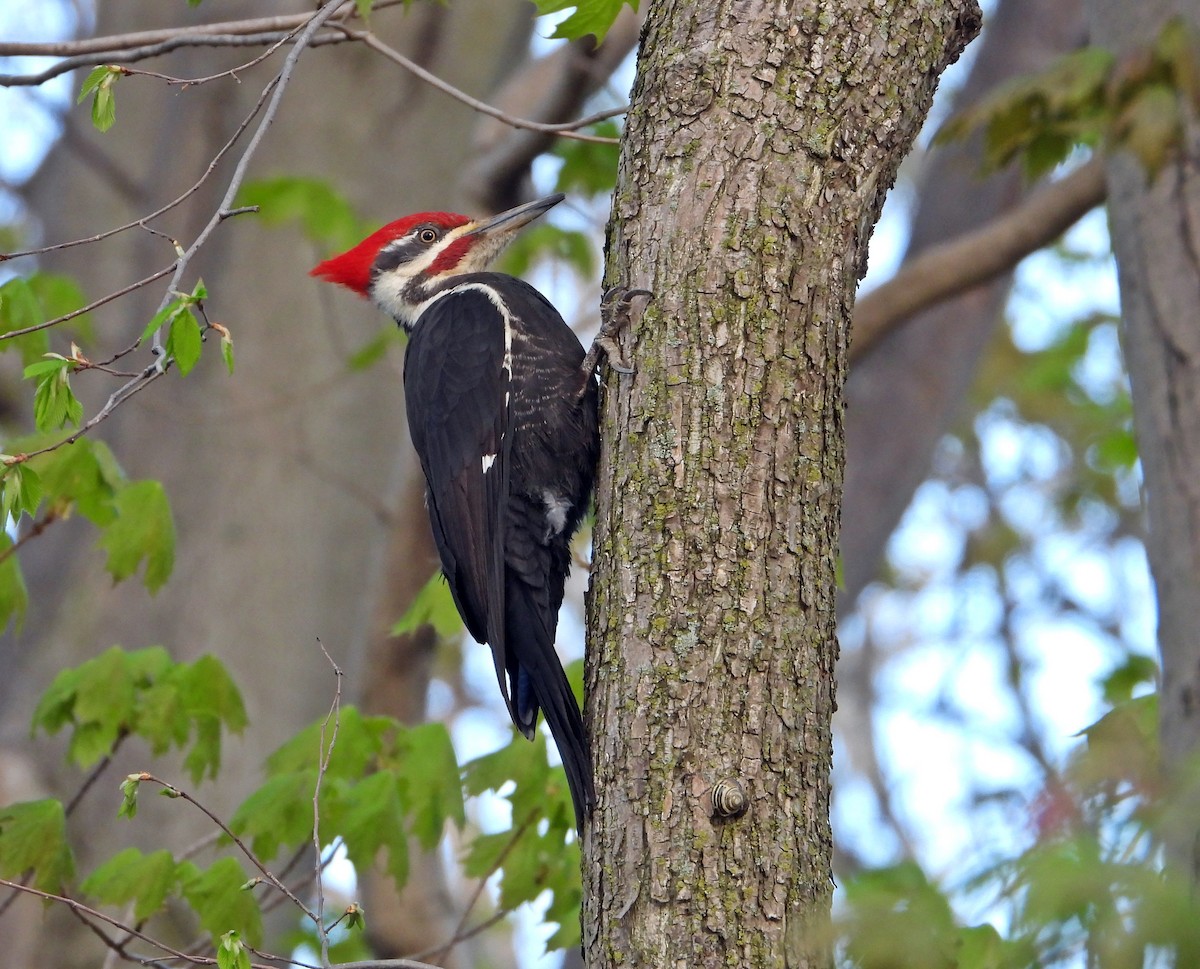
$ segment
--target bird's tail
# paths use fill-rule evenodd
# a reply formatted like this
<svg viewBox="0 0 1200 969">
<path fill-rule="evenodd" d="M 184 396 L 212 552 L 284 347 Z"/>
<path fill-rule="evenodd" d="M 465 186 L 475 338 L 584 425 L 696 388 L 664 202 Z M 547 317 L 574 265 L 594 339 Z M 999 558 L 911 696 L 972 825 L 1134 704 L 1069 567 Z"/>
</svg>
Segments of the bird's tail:
<svg viewBox="0 0 1200 969">
<path fill-rule="evenodd" d="M 578 829 L 582 832 L 584 818 L 596 801 L 590 754 L 581 714 L 572 689 L 554 648 L 554 635 L 557 619 L 545 603 L 538 603 L 537 591 L 510 570 L 506 583 L 506 648 L 511 686 L 510 709 L 514 722 L 524 735 L 532 740 L 539 708 L 543 711 L 561 756 L 574 804 Z"/>
</svg>

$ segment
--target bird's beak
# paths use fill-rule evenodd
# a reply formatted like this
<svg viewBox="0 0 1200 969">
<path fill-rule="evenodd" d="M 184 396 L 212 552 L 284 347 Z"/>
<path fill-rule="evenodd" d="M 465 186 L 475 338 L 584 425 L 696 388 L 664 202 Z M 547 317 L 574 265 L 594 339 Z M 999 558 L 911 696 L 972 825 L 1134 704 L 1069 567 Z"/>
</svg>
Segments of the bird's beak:
<svg viewBox="0 0 1200 969">
<path fill-rule="evenodd" d="M 549 196 L 514 207 L 476 224 L 466 232 L 463 236 L 487 236 L 507 238 L 521 228 L 542 215 L 565 198 L 564 193 L 556 193 Z"/>
</svg>

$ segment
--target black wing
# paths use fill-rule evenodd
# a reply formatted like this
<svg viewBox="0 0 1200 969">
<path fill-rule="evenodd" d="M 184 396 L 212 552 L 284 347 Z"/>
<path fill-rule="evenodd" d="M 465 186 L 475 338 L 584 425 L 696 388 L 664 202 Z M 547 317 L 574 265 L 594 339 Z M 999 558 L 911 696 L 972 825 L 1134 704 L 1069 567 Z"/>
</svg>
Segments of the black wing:
<svg viewBox="0 0 1200 969">
<path fill-rule="evenodd" d="M 429 514 L 442 565 L 457 607 L 474 639 L 490 644 L 499 684 L 514 724 L 532 740 L 539 710 L 544 712 L 562 755 L 580 827 L 595 798 L 590 761 L 581 715 L 554 647 L 557 614 L 570 561 L 569 542 L 587 500 L 598 446 L 594 384 L 579 399 L 579 369 L 584 351 L 552 305 L 525 282 L 496 274 L 479 274 L 476 289 L 465 286 L 437 300 L 418 318 L 404 362 L 409 428 L 427 480 Z M 548 527 L 547 494 L 567 504 L 555 529 Z M 521 320 L 507 320 L 501 305 L 519 307 Z"/>
<path fill-rule="evenodd" d="M 505 676 L 504 593 L 505 525 L 512 438 L 508 432 L 506 398 L 510 376 L 504 371 L 504 316 L 484 292 L 468 289 L 441 297 L 422 314 L 411 336 L 405 358 L 404 375 L 409 429 L 426 478 L 428 509 L 435 542 L 456 605 L 474 639 L 491 644 L 498 679 L 506 701 L 512 707 Z"/>
</svg>

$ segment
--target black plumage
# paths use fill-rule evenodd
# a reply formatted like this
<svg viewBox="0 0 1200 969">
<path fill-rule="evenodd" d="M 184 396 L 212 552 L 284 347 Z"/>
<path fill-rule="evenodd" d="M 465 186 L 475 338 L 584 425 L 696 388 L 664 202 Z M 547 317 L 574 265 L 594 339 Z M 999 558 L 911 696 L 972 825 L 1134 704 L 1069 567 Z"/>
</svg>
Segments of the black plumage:
<svg viewBox="0 0 1200 969">
<path fill-rule="evenodd" d="M 580 382 L 584 348 L 556 310 L 537 290 L 515 277 L 481 271 L 448 278 L 412 326 L 404 369 L 409 429 L 427 481 L 428 512 L 444 572 L 457 607 L 474 639 L 491 647 L 498 680 L 514 724 L 532 738 L 539 709 L 545 715 L 562 757 L 580 824 L 595 798 L 588 747 L 580 712 L 554 648 L 558 613 L 571 560 L 570 542 L 587 508 L 599 447 L 596 382 Z"/>
</svg>

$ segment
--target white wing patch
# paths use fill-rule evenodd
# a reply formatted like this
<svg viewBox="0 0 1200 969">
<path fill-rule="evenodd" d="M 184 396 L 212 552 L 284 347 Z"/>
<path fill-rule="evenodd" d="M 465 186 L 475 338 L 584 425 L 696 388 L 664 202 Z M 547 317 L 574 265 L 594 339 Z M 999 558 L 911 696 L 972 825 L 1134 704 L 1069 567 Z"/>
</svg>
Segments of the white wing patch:
<svg viewBox="0 0 1200 969">
<path fill-rule="evenodd" d="M 482 470 L 484 474 L 488 473 L 491 469 L 496 459 L 497 455 L 494 453 L 492 454 L 484 454 L 481 460 Z"/>
</svg>

